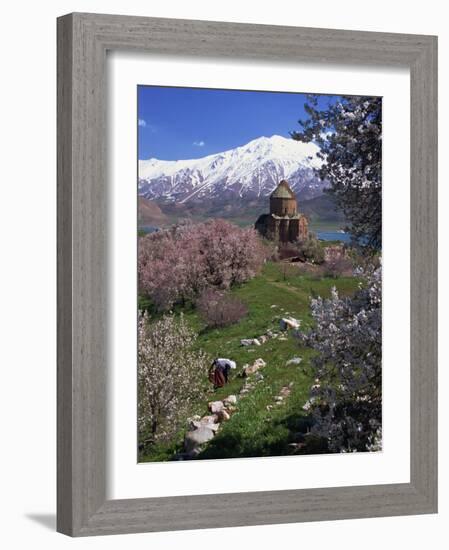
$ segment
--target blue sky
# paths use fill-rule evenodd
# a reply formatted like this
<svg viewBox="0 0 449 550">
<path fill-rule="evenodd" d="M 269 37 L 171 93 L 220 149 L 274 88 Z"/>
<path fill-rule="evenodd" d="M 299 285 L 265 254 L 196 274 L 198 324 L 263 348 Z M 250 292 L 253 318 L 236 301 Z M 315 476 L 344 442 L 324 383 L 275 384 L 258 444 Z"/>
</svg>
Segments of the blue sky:
<svg viewBox="0 0 449 550">
<path fill-rule="evenodd" d="M 298 93 L 266 92 L 143 86 L 138 86 L 138 159 L 147 159 L 153 157 L 165 160 L 174 160 L 198 158 L 242 145 L 261 136 L 280 135 L 289 138 L 289 131 L 299 130 L 298 119 L 305 118 L 304 105 L 307 95 Z M 335 101 L 337 96 L 324 96 L 320 97 L 320 106 L 324 106 L 330 101 Z"/>
</svg>

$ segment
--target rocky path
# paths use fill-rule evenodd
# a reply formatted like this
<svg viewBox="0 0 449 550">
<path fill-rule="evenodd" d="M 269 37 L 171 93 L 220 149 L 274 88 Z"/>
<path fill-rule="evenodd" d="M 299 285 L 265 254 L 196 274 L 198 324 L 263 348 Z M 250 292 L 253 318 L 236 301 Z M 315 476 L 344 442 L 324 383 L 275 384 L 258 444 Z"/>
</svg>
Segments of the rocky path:
<svg viewBox="0 0 449 550">
<path fill-rule="evenodd" d="M 260 357 L 251 362 L 244 364 L 239 375 L 245 380 L 237 394 L 231 394 L 221 400 L 212 401 L 208 403 L 208 414 L 202 416 L 198 415 L 188 418 L 183 451 L 174 456 L 174 460 L 189 460 L 194 459 L 202 452 L 204 448 L 216 435 L 220 431 L 222 424 L 229 421 L 233 414 L 237 412 L 239 402 L 252 392 L 256 386 L 264 381 L 264 376 L 261 371 L 267 366 L 264 359 Z M 248 351 L 253 351 L 270 340 L 287 340 L 286 333 L 290 330 L 297 330 L 302 322 L 288 315 L 283 311 L 284 316 L 279 319 L 280 331 L 268 330 L 259 337 L 240 339 L 241 346 L 248 347 Z M 273 404 L 268 405 L 265 409 L 269 410 L 285 404 L 292 391 L 293 381 L 282 387 L 273 399 Z M 292 364 L 298 365 L 302 358 L 295 357 L 286 362 L 286 367 Z M 272 304 L 272 308 L 279 307 Z"/>
<path fill-rule="evenodd" d="M 251 364 L 247 364 L 243 366 L 241 375 L 246 379 L 237 396 L 233 394 L 226 397 L 222 400 L 208 402 L 209 414 L 202 417 L 198 415 L 188 419 L 187 432 L 184 439 L 184 451 L 178 454 L 173 458 L 176 460 L 187 460 L 194 459 L 202 450 L 205 444 L 214 438 L 220 429 L 222 423 L 229 421 L 232 415 L 238 411 L 238 402 L 251 392 L 259 383 L 263 382 L 264 378 L 263 374 L 259 371 L 265 367 L 266 363 L 262 358 L 258 358 Z"/>
</svg>

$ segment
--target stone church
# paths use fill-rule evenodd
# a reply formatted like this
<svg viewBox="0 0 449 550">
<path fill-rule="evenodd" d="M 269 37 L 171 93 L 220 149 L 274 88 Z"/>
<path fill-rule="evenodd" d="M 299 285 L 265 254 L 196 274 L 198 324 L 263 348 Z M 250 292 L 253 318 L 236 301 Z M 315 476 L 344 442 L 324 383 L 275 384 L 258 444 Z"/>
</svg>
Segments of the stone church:
<svg viewBox="0 0 449 550">
<path fill-rule="evenodd" d="M 268 239 L 283 242 L 291 242 L 306 239 L 308 235 L 308 222 L 306 217 L 297 211 L 297 203 L 296 196 L 286 181 L 282 180 L 270 196 L 270 213 L 261 215 L 258 219 L 255 225 L 256 230 L 263 236 Z"/>
</svg>

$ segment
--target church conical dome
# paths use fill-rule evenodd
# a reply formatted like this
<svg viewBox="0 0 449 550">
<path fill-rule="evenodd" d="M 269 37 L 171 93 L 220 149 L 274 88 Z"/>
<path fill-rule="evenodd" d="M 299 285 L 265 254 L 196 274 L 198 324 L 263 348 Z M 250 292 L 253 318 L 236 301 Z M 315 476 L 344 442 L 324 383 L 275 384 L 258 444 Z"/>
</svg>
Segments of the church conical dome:
<svg viewBox="0 0 449 550">
<path fill-rule="evenodd" d="M 282 180 L 270 196 L 270 213 L 279 216 L 292 216 L 297 214 L 297 204 L 296 197 L 286 180 Z"/>
<path fill-rule="evenodd" d="M 287 181 L 286 180 L 282 180 L 278 185 L 275 190 L 271 193 L 270 198 L 288 199 L 292 199 L 296 200 L 296 197 L 294 193 L 291 189 Z"/>
</svg>

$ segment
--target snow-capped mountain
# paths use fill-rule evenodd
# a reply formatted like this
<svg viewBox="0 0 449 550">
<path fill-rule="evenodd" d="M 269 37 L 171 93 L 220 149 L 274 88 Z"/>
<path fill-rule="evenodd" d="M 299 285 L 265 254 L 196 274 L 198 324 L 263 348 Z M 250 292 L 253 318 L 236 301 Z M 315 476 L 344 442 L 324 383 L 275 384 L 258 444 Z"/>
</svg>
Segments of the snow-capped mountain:
<svg viewBox="0 0 449 550">
<path fill-rule="evenodd" d="M 326 184 L 317 177 L 313 170 L 321 165 L 321 161 L 317 156 L 319 149 L 314 143 L 303 143 L 275 135 L 271 137 L 261 137 L 239 147 L 198 159 L 171 161 L 160 160 L 153 158 L 139 161 L 139 194 L 148 199 L 180 204 L 200 202 L 211 199 L 215 201 L 218 199 L 227 202 L 235 198 L 250 199 L 268 196 L 282 179 L 287 179 L 292 189 L 303 199 L 312 198 L 321 194 Z"/>
</svg>

